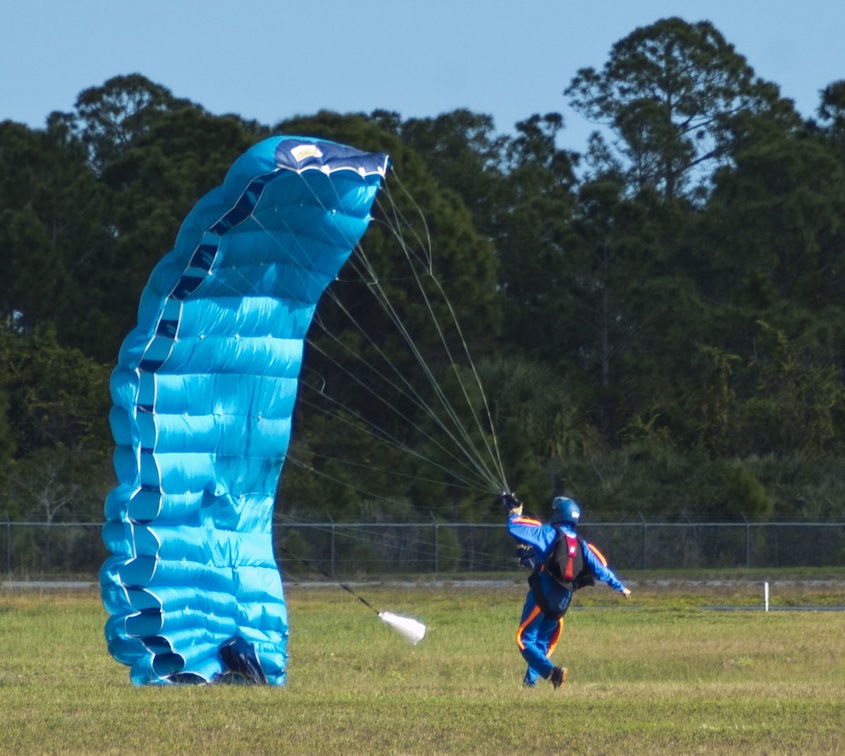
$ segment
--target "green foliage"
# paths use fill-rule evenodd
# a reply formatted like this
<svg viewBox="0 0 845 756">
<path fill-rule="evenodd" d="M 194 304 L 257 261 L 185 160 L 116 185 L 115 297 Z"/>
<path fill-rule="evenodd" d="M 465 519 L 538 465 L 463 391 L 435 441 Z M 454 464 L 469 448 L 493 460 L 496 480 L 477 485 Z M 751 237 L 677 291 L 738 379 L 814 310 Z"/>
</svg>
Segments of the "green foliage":
<svg viewBox="0 0 845 756">
<path fill-rule="evenodd" d="M 447 527 L 439 527 L 437 530 L 437 545 L 438 549 L 437 558 L 437 566 L 440 572 L 448 573 L 458 571 L 462 563 L 464 554 L 460 539 L 455 529 Z M 432 534 L 431 542 L 434 543 L 434 535 Z"/>
<path fill-rule="evenodd" d="M 9 487 L 6 494 L 8 510 L 17 514 L 25 520 L 51 523 L 55 521 L 99 521 L 102 517 L 103 503 L 107 490 L 103 482 L 109 479 L 103 475 L 103 460 L 82 451 L 69 449 L 60 444 L 53 448 L 45 447 L 38 449 L 26 457 L 15 461 L 9 474 Z"/>
<path fill-rule="evenodd" d="M 845 79 L 841 79 L 831 83 L 821 91 L 821 100 L 817 113 L 822 122 L 826 138 L 836 150 L 840 163 L 845 166 Z"/>
<path fill-rule="evenodd" d="M 821 88 L 818 122 L 801 123 L 794 110 L 711 23 L 667 18 L 635 30 L 614 44 L 604 67 L 580 69 L 565 92 L 576 110 L 611 129 L 613 142 L 594 134 L 585 162 L 565 147 L 564 119 L 557 113 L 528 115 L 508 134 L 496 133 L 491 117 L 462 110 L 411 120 L 382 109 L 369 115 L 322 112 L 269 126 L 209 112 L 138 74 L 117 76 L 81 92 L 71 112 L 52 114 L 45 131 L 0 122 L 0 505 L 19 516 L 93 517 L 102 491 L 110 485 L 107 374 L 121 341 L 134 325 L 139 295 L 155 263 L 171 248 L 183 217 L 249 145 L 273 132 L 312 135 L 390 154 L 392 167 L 362 246 L 321 303 L 311 332 L 290 456 L 280 483 L 279 507 L 286 515 L 355 520 L 440 516 L 474 523 L 494 516 L 493 489 L 506 484 L 534 502 L 566 487 L 604 518 L 617 511 L 683 519 L 747 516 L 835 519 L 841 511 L 841 455 L 845 445 L 845 87 L 840 80 Z M 407 339 L 390 323 L 373 292 L 380 289 L 406 326 Z"/>
<path fill-rule="evenodd" d="M 838 456 L 816 457 L 812 458 L 800 453 L 770 455 L 747 458 L 744 463 L 748 469 L 765 487 L 774 504 L 773 517 L 787 520 L 822 521 L 842 521 L 845 514 L 843 504 L 845 493 L 845 466 Z"/>
<path fill-rule="evenodd" d="M 448 189 L 458 194 L 472 214 L 476 228 L 485 232 L 485 226 L 499 210 L 496 201 L 502 177 L 501 167 L 504 162 L 509 139 L 494 132 L 493 118 L 461 109 L 432 118 L 400 120 L 395 124 L 395 132 L 402 142 L 423 157 L 426 167 L 441 188 Z"/>
<path fill-rule="evenodd" d="M 124 76 L 116 76 L 106 81 L 102 86 L 87 88 L 80 93 L 76 100 L 74 113 L 55 113 L 51 115 L 51 122 L 64 124 L 77 135 L 88 150 L 92 164 L 101 170 L 128 150 L 137 138 L 147 132 L 158 115 L 188 103 L 184 100 L 178 100 L 165 87 L 153 83 L 138 73 Z"/>
<path fill-rule="evenodd" d="M 64 343 L 73 343 L 75 338 L 93 344 L 92 334 L 82 334 L 86 311 L 99 292 L 86 288 L 87 278 L 95 270 L 98 257 L 109 246 L 110 238 L 105 210 L 107 194 L 88 166 L 83 146 L 60 129 L 52 128 L 45 131 L 31 131 L 17 123 L 0 123 L 0 291 L 0 322 L 17 330 L 29 330 L 38 325 L 52 324 Z"/>
<path fill-rule="evenodd" d="M 307 575 L 309 554 L 310 548 L 307 540 L 297 529 L 284 529 L 280 542 L 280 546 L 283 572 L 287 575 Z"/>
<path fill-rule="evenodd" d="M 762 312 L 783 308 L 784 303 L 816 312 L 828 305 L 841 302 L 843 292 L 840 276 L 834 272 L 841 266 L 845 233 L 845 171 L 830 143 L 801 135 L 760 133 L 761 127 L 758 119 L 745 125 L 750 134 L 735 145 L 735 166 L 716 173 L 713 195 L 701 220 L 696 252 L 712 269 L 704 281 L 708 294 L 723 302 L 745 302 Z"/>
<path fill-rule="evenodd" d="M 0 505 L 16 517 L 49 522 L 55 520 L 98 520 L 102 515 L 102 501 L 112 476 L 105 473 L 110 445 L 108 422 L 108 371 L 76 350 L 60 347 L 51 328 L 37 328 L 30 334 L 22 336 L 0 331 L 0 398 L 8 397 L 7 404 L 0 400 L 0 448 L 11 454 L 4 459 L 0 455 Z"/>
<path fill-rule="evenodd" d="M 760 481 L 742 464 L 734 464 L 729 470 L 725 489 L 727 510 L 747 516 L 751 519 L 765 521 L 771 516 L 773 509 L 773 502 Z"/>
<path fill-rule="evenodd" d="M 746 113 L 761 113 L 778 123 L 796 125 L 798 120 L 789 101 L 780 100 L 776 86 L 755 78 L 753 69 L 710 22 L 690 23 L 673 16 L 639 28 L 613 45 L 607 62 L 601 71 L 590 68 L 581 68 L 565 92 L 574 108 L 592 121 L 608 125 L 619 137 L 628 182 L 636 192 L 646 187 L 657 187 L 668 200 L 681 195 L 692 180 L 692 170 L 720 161 L 730 141 L 732 124 Z"/>
<path fill-rule="evenodd" d="M 8 395 L 5 390 L 0 390 L 0 476 L 14 453 L 16 448 L 9 419 L 9 407 L 10 407 Z"/>
<path fill-rule="evenodd" d="M 0 331 L 0 390 L 8 396 L 10 405 L 7 415 L 18 457 L 26 457 L 44 448 L 82 449 L 103 454 L 109 447 L 107 418 L 108 412 L 108 370 L 89 359 L 78 350 L 61 347 L 52 328 L 42 327 L 25 336 Z"/>
</svg>

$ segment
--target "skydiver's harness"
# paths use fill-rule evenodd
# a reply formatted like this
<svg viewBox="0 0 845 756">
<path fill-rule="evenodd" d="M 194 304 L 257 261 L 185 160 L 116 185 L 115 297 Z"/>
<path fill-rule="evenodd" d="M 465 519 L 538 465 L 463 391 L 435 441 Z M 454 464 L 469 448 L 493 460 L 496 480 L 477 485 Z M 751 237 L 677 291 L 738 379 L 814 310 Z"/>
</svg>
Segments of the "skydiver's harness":
<svg viewBox="0 0 845 756">
<path fill-rule="evenodd" d="M 541 564 L 536 565 L 528 581 L 536 604 L 549 619 L 558 619 L 563 615 L 560 611 L 551 607 L 541 588 L 539 574 L 544 571 L 562 587 L 570 591 L 575 591 L 583 587 L 595 585 L 595 578 L 583 555 L 584 546 L 579 538 L 568 534 L 556 525 L 557 537 L 547 559 Z"/>
</svg>

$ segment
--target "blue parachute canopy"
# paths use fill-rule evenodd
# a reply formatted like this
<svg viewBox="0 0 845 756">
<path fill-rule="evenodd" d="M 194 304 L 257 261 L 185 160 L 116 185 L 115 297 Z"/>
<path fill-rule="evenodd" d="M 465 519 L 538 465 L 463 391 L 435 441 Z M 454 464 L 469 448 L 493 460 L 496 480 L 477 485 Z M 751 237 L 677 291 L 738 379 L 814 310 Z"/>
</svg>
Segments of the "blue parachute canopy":
<svg viewBox="0 0 845 756">
<path fill-rule="evenodd" d="M 155 268 L 141 298 L 137 327 L 125 338 L 111 382 L 113 408 L 109 419 L 116 444 L 114 463 L 118 484 L 106 499 L 103 539 L 111 554 L 100 571 L 101 594 L 109 617 L 105 630 L 109 650 L 117 660 L 130 666 L 133 684 L 212 682 L 234 676 L 275 685 L 285 684 L 288 625 L 281 579 L 273 553 L 272 518 L 275 492 L 288 445 L 304 339 L 319 298 L 368 227 L 372 202 L 389 163 L 385 155 L 364 153 L 335 143 L 299 137 L 275 137 L 258 143 L 234 163 L 222 185 L 201 199 L 184 221 L 174 248 Z"/>
</svg>

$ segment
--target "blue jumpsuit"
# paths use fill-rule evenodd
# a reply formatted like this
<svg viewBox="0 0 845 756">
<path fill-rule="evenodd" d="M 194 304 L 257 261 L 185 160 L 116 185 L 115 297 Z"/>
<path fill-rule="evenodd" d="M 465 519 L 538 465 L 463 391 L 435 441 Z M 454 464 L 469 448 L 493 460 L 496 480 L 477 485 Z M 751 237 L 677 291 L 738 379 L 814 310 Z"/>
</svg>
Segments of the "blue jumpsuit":
<svg viewBox="0 0 845 756">
<path fill-rule="evenodd" d="M 548 678 L 555 666 L 550 659 L 563 629 L 564 617 L 572 597 L 572 591 L 562 586 L 543 570 L 536 573 L 540 589 L 551 611 L 557 613 L 557 617 L 547 617 L 536 602 L 532 589 L 528 593 L 516 637 L 518 648 L 528 665 L 523 684 L 532 688 L 539 677 Z M 558 535 L 558 528 L 572 536 L 576 536 L 575 529 L 565 522 L 556 526 L 512 512 L 508 520 L 508 532 L 521 543 L 533 547 L 538 565 L 543 565 L 552 550 Z M 609 585 L 620 593 L 624 591 L 624 587 L 597 550 L 579 537 L 582 547 L 584 561 L 596 579 Z"/>
</svg>

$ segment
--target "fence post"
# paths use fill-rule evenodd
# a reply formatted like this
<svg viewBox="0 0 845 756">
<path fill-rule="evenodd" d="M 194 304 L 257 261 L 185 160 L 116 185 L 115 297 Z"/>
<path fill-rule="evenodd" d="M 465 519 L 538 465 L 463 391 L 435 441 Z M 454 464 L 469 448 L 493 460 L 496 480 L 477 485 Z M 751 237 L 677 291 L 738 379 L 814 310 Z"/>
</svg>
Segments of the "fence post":
<svg viewBox="0 0 845 756">
<path fill-rule="evenodd" d="M 434 523 L 434 570 L 435 574 L 439 574 L 439 523 L 432 513 L 430 511 L 430 516 Z"/>
<path fill-rule="evenodd" d="M 12 567 L 12 549 L 11 526 L 8 510 L 6 511 L 7 549 L 7 572 L 11 577 Z"/>
<path fill-rule="evenodd" d="M 745 555 L 745 564 L 747 570 L 750 566 L 750 524 L 747 518 L 744 513 L 741 513 L 743 519 L 745 523 L 746 534 Z"/>
<path fill-rule="evenodd" d="M 336 574 L 335 553 L 335 523 L 331 515 L 327 515 L 330 522 L 330 531 L 331 535 L 330 542 L 330 571 L 333 578 Z"/>
<path fill-rule="evenodd" d="M 642 523 L 642 569 L 645 570 L 646 568 L 646 529 L 647 523 L 641 512 L 637 512 L 640 518 Z"/>
</svg>

